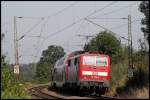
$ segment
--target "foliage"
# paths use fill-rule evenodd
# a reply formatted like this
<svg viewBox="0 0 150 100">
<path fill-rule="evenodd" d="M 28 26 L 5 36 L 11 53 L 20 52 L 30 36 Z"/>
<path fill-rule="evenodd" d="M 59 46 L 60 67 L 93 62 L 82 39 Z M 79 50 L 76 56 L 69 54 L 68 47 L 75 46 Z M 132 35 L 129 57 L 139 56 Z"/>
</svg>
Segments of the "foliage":
<svg viewBox="0 0 150 100">
<path fill-rule="evenodd" d="M 128 76 L 128 58 L 125 58 L 125 59 L 121 61 L 116 63 L 117 64 L 111 64 L 111 76 L 110 85 L 111 83 L 110 91 L 107 93 L 112 96 L 113 95 L 125 95 L 123 94 L 131 95 L 135 97 L 138 97 L 138 95 L 134 93 L 140 93 L 137 91 L 144 91 L 146 92 L 142 95 L 146 95 L 146 97 L 148 92 L 147 88 L 146 90 L 143 88 L 148 87 L 149 87 L 149 59 L 149 55 L 148 53 L 144 53 L 141 51 L 134 51 L 133 55 L 134 63 L 134 77 L 129 79 L 127 76 Z"/>
<path fill-rule="evenodd" d="M 31 81 L 29 82 L 34 81 L 35 76 L 34 78 L 35 75 L 35 72 L 36 68 L 35 70 L 36 64 L 34 63 L 31 63 L 27 64 L 21 64 L 20 67 L 20 75 L 24 81 L 29 81 L 27 82 Z"/>
<path fill-rule="evenodd" d="M 118 62 L 116 61 L 121 59 L 118 57 L 122 56 L 120 55 L 122 50 L 120 43 L 120 42 L 115 36 L 115 35 L 109 32 L 105 31 L 101 32 L 95 37 L 86 45 L 85 45 L 84 49 L 85 51 L 94 52 L 99 52 L 108 54 L 112 59 L 113 57 L 113 61 L 111 62 L 115 62 L 113 63 Z"/>
<path fill-rule="evenodd" d="M 25 99 L 30 98 L 30 96 L 25 89 L 24 84 L 20 84 L 22 83 L 20 81 L 16 81 L 15 78 L 14 74 L 12 73 L 8 67 L 8 65 L 9 64 L 5 63 L 4 57 L 2 57 L 1 60 L 2 61 L 1 64 L 1 98 L 4 99 L 11 99 L 9 98 L 14 99 Z"/>
<path fill-rule="evenodd" d="M 47 48 L 49 49 L 47 49 L 42 52 L 42 58 L 41 56 L 40 60 L 37 65 L 36 72 L 36 78 L 39 80 L 43 80 L 47 81 L 45 80 L 50 80 L 51 73 L 51 69 L 54 65 L 57 60 L 65 55 L 65 53 L 62 47 L 58 46 L 56 46 L 52 45 Z"/>
<path fill-rule="evenodd" d="M 139 6 L 140 13 L 141 11 L 145 16 L 146 17 L 141 20 L 141 24 L 146 25 L 146 26 L 141 28 L 141 29 L 144 33 L 144 37 L 146 38 L 148 43 L 149 43 L 149 1 L 142 1 L 140 5 Z"/>
<path fill-rule="evenodd" d="M 85 51 L 95 52 L 96 51 L 106 53 L 110 55 L 111 56 L 115 54 L 117 54 L 118 49 L 120 48 L 120 43 L 118 39 L 117 41 L 117 38 L 113 34 L 106 31 L 102 32 L 101 32 L 94 38 L 84 47 Z"/>
</svg>

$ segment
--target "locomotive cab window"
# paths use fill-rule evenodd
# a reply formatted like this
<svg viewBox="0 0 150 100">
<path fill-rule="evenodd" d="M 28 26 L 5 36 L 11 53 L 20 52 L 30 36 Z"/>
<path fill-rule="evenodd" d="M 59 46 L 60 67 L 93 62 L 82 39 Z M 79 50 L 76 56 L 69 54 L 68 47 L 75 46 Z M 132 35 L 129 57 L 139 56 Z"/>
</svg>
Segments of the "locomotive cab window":
<svg viewBox="0 0 150 100">
<path fill-rule="evenodd" d="M 108 61 L 107 57 L 93 56 L 83 56 L 83 63 L 84 65 L 88 65 L 101 66 L 108 66 Z"/>
</svg>

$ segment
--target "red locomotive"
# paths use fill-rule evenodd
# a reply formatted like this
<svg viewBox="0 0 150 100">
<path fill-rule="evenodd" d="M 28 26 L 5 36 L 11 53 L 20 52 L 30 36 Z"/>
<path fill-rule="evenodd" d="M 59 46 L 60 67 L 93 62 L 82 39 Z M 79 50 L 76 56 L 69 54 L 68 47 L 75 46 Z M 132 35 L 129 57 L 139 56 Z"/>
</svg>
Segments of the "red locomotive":
<svg viewBox="0 0 150 100">
<path fill-rule="evenodd" d="M 88 91 L 90 93 L 95 93 L 100 95 L 105 93 L 108 88 L 109 88 L 110 72 L 110 57 L 107 55 L 96 53 L 88 53 L 81 51 L 77 51 L 75 52 L 74 52 L 61 58 L 61 59 L 57 61 L 52 72 L 53 72 L 52 77 L 54 83 L 53 84 L 54 87 L 65 88 L 74 88 L 80 90 Z"/>
</svg>

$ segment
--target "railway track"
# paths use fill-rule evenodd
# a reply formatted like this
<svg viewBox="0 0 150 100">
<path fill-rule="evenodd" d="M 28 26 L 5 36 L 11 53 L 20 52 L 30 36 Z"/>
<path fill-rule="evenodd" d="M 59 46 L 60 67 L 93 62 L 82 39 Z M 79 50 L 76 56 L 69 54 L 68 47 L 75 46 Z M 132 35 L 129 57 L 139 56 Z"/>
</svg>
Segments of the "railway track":
<svg viewBox="0 0 150 100">
<path fill-rule="evenodd" d="M 33 87 L 29 89 L 29 91 L 32 95 L 34 97 L 41 99 L 117 99 L 117 98 L 106 96 L 103 95 L 99 97 L 100 96 L 82 96 L 82 97 L 78 95 L 71 95 L 73 94 L 66 92 L 68 93 L 65 92 L 61 93 L 56 90 L 49 90 L 48 91 L 47 86 L 35 86 L 37 87 Z"/>
<path fill-rule="evenodd" d="M 32 95 L 33 96 L 40 99 L 62 99 L 64 98 L 60 98 L 60 97 L 49 94 L 42 91 L 42 89 L 46 88 L 46 86 L 36 86 L 38 87 L 33 87 L 29 89 L 29 91 Z"/>
</svg>

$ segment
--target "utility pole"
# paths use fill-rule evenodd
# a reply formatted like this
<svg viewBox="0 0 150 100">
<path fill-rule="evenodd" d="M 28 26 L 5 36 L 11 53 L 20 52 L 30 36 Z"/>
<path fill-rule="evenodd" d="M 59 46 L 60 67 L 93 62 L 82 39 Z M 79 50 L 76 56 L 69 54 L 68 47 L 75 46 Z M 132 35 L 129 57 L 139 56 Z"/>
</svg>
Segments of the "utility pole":
<svg viewBox="0 0 150 100">
<path fill-rule="evenodd" d="M 133 57 L 132 44 L 132 37 L 131 24 L 131 15 L 128 15 L 128 51 L 129 55 L 128 53 L 129 65 L 129 75 L 130 73 L 129 77 L 133 77 Z"/>
<path fill-rule="evenodd" d="M 14 70 L 14 74 L 18 75 L 17 76 L 17 79 L 19 79 L 19 60 L 18 49 L 18 45 L 17 32 L 17 25 L 16 18 L 18 17 L 14 16 L 14 53 L 15 59 Z"/>
</svg>

